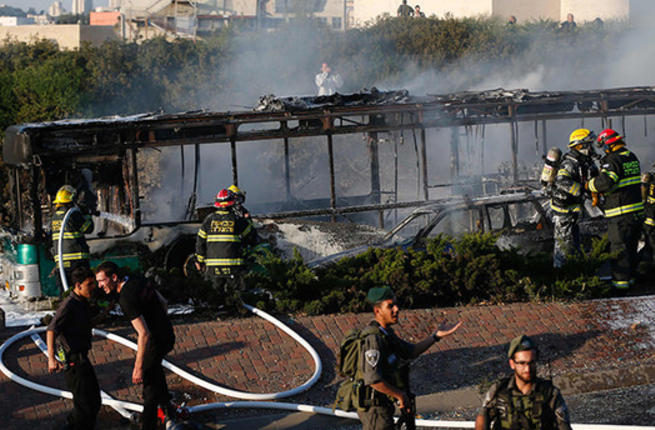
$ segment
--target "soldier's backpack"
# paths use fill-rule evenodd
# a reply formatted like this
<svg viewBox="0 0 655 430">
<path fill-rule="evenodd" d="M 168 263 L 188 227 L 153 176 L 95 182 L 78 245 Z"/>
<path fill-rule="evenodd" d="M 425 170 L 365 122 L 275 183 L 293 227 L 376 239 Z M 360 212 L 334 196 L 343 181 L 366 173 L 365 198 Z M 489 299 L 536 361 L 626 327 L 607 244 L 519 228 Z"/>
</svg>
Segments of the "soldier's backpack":
<svg viewBox="0 0 655 430">
<path fill-rule="evenodd" d="M 366 401 L 369 397 L 366 392 L 370 387 L 365 386 L 363 382 L 363 367 L 360 362 L 362 354 L 362 346 L 365 339 L 369 335 L 378 333 L 379 329 L 374 326 L 368 326 L 363 329 L 354 329 L 348 332 L 341 343 L 339 353 L 337 360 L 337 373 L 341 376 L 346 378 L 341 384 L 337 392 L 336 398 L 332 409 L 338 408 L 347 411 L 367 408 Z"/>
</svg>

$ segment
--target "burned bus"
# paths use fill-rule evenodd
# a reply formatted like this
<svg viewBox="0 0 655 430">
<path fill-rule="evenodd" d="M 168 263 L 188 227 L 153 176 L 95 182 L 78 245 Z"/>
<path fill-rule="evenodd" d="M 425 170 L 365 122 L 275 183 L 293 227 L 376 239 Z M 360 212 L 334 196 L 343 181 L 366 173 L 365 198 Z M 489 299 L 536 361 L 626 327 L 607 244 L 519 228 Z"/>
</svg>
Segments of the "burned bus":
<svg viewBox="0 0 655 430">
<path fill-rule="evenodd" d="M 518 155 L 528 145 L 543 155 L 547 150 L 546 122 L 559 119 L 594 118 L 609 126 L 612 117 L 655 114 L 655 90 L 643 87 L 593 91 L 532 93 L 526 90 L 499 90 L 415 97 L 404 91 L 380 92 L 374 90 L 355 94 L 312 97 L 262 98 L 254 110 L 238 112 L 190 112 L 175 114 L 153 114 L 15 125 L 5 131 L 2 169 L 6 193 L 2 209 L 1 279 L 6 288 L 19 297 L 57 296 L 50 233 L 53 196 L 64 183 L 76 187 L 86 199 L 79 203 L 92 213 L 101 215 L 88 239 L 94 262 L 108 258 L 134 268 L 150 265 L 167 268 L 182 267 L 193 253 L 196 230 L 219 188 L 250 180 L 250 188 L 268 196 L 248 203 L 253 216 L 272 218 L 326 217 L 333 220 L 367 212 L 381 227 L 403 208 L 414 208 L 444 196 L 472 197 L 498 194 L 506 187 L 538 186 L 537 181 L 521 168 Z M 484 126 L 509 125 L 505 149 L 506 171 L 500 174 L 485 174 Z M 518 123 L 534 122 L 535 137 L 519 144 Z M 475 175 L 464 171 L 465 147 L 476 149 Z M 357 152 L 359 159 L 353 166 L 357 180 L 341 184 L 344 166 L 354 159 Z M 413 157 L 408 167 L 398 164 L 399 152 L 404 147 Z M 316 167 L 324 172 L 315 185 L 306 174 Z M 448 130 L 449 140 L 429 138 L 437 130 Z M 305 158 L 301 167 L 294 157 L 302 150 Z M 264 175 L 264 169 L 277 175 L 273 181 Z M 467 139 L 475 126 L 478 140 Z M 251 162 L 262 158 L 259 167 Z M 306 189 L 320 189 L 308 194 Z"/>
</svg>

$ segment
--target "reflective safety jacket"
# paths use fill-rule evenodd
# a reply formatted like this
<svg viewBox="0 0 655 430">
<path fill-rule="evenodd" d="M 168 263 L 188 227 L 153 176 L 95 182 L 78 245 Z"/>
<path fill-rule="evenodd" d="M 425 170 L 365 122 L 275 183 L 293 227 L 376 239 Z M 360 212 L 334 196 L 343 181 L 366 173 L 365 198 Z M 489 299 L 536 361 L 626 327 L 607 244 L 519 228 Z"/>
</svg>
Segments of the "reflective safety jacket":
<svg viewBox="0 0 655 430">
<path fill-rule="evenodd" d="M 606 155 L 601 161 L 601 171 L 599 175 L 588 182 L 588 189 L 593 192 L 601 192 L 605 198 L 604 207 L 605 217 L 609 218 L 625 214 L 642 212 L 644 208 L 641 193 L 641 173 L 639 160 L 633 153 L 623 148 Z"/>
<path fill-rule="evenodd" d="M 251 221 L 240 216 L 231 208 L 216 210 L 205 218 L 198 232 L 196 242 L 196 257 L 197 261 L 206 265 L 207 269 L 218 275 L 232 275 L 244 265 L 244 247 L 255 244 L 258 237 Z"/>
<path fill-rule="evenodd" d="M 645 189 L 645 213 L 646 217 L 643 223 L 651 227 L 655 227 L 655 172 L 650 172 L 642 175 L 642 185 Z"/>
<path fill-rule="evenodd" d="M 581 211 L 584 191 L 584 185 L 587 180 L 598 174 L 598 170 L 590 158 L 576 151 L 570 151 L 564 155 L 555 179 L 552 190 L 551 207 L 555 213 L 565 214 L 572 213 Z"/>
<path fill-rule="evenodd" d="M 483 403 L 481 414 L 485 415 L 486 429 L 495 430 L 571 430 L 570 422 L 567 407 L 558 389 L 549 381 L 536 378 L 535 385 L 531 392 L 525 395 L 515 386 L 515 378 L 512 376 L 498 381 L 489 389 Z"/>
<path fill-rule="evenodd" d="M 85 235 L 93 231 L 94 225 L 93 221 L 90 215 L 84 215 L 78 210 L 69 215 L 62 242 L 62 250 L 63 264 L 64 268 L 68 268 L 73 267 L 73 262 L 81 260 L 86 260 L 90 258 L 89 249 L 85 239 Z M 62 223 L 66 213 L 71 206 L 57 206 L 51 221 L 51 232 L 53 244 L 53 254 L 55 257 L 55 262 L 59 263 L 58 244 Z"/>
</svg>

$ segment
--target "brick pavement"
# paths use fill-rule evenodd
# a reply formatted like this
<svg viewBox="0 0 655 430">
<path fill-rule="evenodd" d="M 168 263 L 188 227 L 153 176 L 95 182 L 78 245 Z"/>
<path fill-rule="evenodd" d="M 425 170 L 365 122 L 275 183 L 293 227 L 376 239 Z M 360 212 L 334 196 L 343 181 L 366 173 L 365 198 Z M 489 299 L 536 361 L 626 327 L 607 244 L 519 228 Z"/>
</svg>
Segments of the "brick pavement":
<svg viewBox="0 0 655 430">
<path fill-rule="evenodd" d="M 572 372 L 583 374 L 633 365 L 655 364 L 655 296 L 592 301 L 575 304 L 535 303 L 403 311 L 397 331 L 405 338 L 416 341 L 435 328 L 437 321 L 462 319 L 466 323 L 456 334 L 442 341 L 415 361 L 412 368 L 412 384 L 416 393 L 421 395 L 476 385 L 493 378 L 506 370 L 505 351 L 508 340 L 522 332 L 533 336 L 541 347 L 542 371 L 552 377 Z M 235 389 L 256 392 L 274 392 L 297 387 L 311 376 L 313 369 L 310 355 L 285 334 L 264 320 L 254 317 L 234 320 L 185 323 L 180 321 L 175 325 L 177 344 L 169 359 L 178 365 L 222 385 Z M 291 400 L 298 403 L 326 404 L 332 401 L 337 381 L 334 370 L 336 350 L 346 331 L 370 320 L 370 314 L 344 314 L 315 317 L 300 317 L 285 321 L 316 348 L 323 362 L 323 375 L 315 387 Z M 62 421 L 71 406 L 70 402 L 24 388 L 0 374 L 0 421 L 4 429 L 49 428 Z M 92 357 L 102 389 L 119 399 L 140 401 L 140 388 L 130 383 L 134 353 L 129 349 L 97 337 L 93 343 Z M 18 374 L 40 383 L 63 388 L 63 376 L 47 374 L 47 359 L 28 338 L 11 347 L 5 356 L 5 364 Z M 171 390 L 189 392 L 195 404 L 229 399 L 194 386 L 171 373 L 167 375 Z M 103 406 L 98 428 L 116 428 L 119 422 L 117 414 Z M 133 339 L 132 329 L 123 327 L 110 330 Z M 0 334 L 2 341 L 17 331 L 5 329 Z"/>
</svg>

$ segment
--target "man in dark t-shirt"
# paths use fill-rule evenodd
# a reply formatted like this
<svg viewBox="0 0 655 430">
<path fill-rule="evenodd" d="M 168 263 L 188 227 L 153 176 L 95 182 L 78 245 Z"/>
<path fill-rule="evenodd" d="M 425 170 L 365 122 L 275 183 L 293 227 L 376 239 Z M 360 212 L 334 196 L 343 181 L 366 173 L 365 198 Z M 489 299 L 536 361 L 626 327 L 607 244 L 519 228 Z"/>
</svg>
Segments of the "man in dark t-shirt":
<svg viewBox="0 0 655 430">
<path fill-rule="evenodd" d="M 143 391 L 144 411 L 142 417 L 142 429 L 156 429 L 157 423 L 157 407 L 160 406 L 166 414 L 170 415 L 172 411 L 170 403 L 170 398 L 162 365 L 162 361 L 165 355 L 173 349 L 175 338 L 172 325 L 167 315 L 165 300 L 158 291 L 146 283 L 144 279 L 118 275 L 118 266 L 112 262 L 104 262 L 96 268 L 96 279 L 100 287 L 108 294 L 118 293 L 118 300 L 124 315 L 137 332 L 137 352 L 132 377 L 133 384 L 143 383 Z"/>
<path fill-rule="evenodd" d="M 63 366 L 66 383 L 73 395 L 73 410 L 67 419 L 68 428 L 88 430 L 95 427 L 96 417 L 101 405 L 100 390 L 95 372 L 88 358 L 88 352 L 91 348 L 92 332 L 91 311 L 89 302 L 96 287 L 96 282 L 93 272 L 85 267 L 78 267 L 71 272 L 71 280 L 73 288 L 70 294 L 60 305 L 53 319 L 48 326 L 46 335 L 48 351 L 48 369 L 50 373 L 58 372 Z"/>
</svg>

